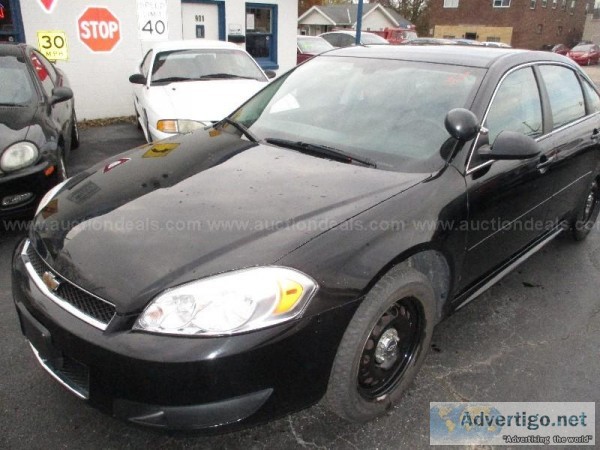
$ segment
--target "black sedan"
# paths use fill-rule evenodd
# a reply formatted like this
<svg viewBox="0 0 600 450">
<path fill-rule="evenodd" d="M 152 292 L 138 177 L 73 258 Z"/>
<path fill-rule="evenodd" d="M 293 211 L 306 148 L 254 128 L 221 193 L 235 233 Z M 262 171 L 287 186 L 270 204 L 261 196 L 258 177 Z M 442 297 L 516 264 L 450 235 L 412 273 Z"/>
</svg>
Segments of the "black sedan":
<svg viewBox="0 0 600 450">
<path fill-rule="evenodd" d="M 0 49 L 0 219 L 32 215 L 38 202 L 48 190 L 66 178 L 65 160 L 71 149 L 78 146 L 78 132 L 74 108 L 73 93 L 68 84 L 65 75 L 34 48 L 21 44 L 1 43 Z"/>
<path fill-rule="evenodd" d="M 231 429 L 263 421 L 312 405 L 324 397 L 331 410 L 349 421 L 362 422 L 386 413 L 409 386 L 423 362 L 436 323 L 462 307 L 564 231 L 583 241 L 593 227 L 599 212 L 600 138 L 600 95 L 589 79 L 571 60 L 551 53 L 462 47 L 361 46 L 321 54 L 277 79 L 227 118 L 212 127 L 124 153 L 63 182 L 41 202 L 31 233 L 14 253 L 13 290 L 21 327 L 41 365 L 72 393 L 118 418 L 154 427 L 193 429 Z"/>
</svg>

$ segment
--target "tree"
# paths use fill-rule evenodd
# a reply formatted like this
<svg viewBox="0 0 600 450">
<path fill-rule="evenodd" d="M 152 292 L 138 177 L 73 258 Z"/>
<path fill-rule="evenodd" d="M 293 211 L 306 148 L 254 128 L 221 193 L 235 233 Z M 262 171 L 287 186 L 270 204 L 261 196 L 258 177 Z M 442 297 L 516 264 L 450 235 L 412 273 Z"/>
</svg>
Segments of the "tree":
<svg viewBox="0 0 600 450">
<path fill-rule="evenodd" d="M 429 0 L 371 0 L 371 3 L 379 3 L 383 6 L 392 8 L 406 19 L 415 24 L 419 35 L 429 35 Z"/>
</svg>

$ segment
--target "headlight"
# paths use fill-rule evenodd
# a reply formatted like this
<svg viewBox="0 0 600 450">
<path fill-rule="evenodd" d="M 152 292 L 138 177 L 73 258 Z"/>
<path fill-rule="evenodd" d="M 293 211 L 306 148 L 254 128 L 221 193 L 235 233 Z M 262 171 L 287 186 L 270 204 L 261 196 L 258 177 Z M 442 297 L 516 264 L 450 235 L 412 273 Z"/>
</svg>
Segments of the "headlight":
<svg viewBox="0 0 600 450">
<path fill-rule="evenodd" d="M 190 120 L 159 120 L 157 123 L 157 129 L 162 132 L 167 133 L 188 133 L 193 131 L 204 127 L 211 124 L 202 122 Z"/>
<path fill-rule="evenodd" d="M 48 204 L 59 191 L 70 179 L 66 179 L 49 190 L 42 198 L 39 204 L 35 213 L 36 217 Z"/>
<path fill-rule="evenodd" d="M 316 283 L 304 274 L 292 269 L 276 267 L 259 267 L 250 269 L 241 270 L 189 283 L 167 291 L 157 297 L 148 305 L 135 324 L 134 329 L 167 334 L 211 336 L 234 334 L 262 328 L 293 319 L 301 314 L 317 288 Z"/>
<path fill-rule="evenodd" d="M 38 149 L 34 143 L 23 141 L 12 145 L 4 151 L 0 159 L 0 169 L 6 172 L 16 171 L 34 164 L 38 157 L 39 153 Z"/>
</svg>

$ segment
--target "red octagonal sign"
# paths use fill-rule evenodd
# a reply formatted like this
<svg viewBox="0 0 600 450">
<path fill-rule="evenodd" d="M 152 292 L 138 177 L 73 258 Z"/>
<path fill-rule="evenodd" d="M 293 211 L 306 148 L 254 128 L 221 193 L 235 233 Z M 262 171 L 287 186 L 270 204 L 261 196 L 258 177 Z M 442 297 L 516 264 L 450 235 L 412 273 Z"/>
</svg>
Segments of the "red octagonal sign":
<svg viewBox="0 0 600 450">
<path fill-rule="evenodd" d="M 120 25 L 118 20 L 108 9 L 100 7 L 90 7 L 78 18 L 78 29 L 80 40 L 94 52 L 110 52 L 118 43 L 120 39 Z"/>
</svg>

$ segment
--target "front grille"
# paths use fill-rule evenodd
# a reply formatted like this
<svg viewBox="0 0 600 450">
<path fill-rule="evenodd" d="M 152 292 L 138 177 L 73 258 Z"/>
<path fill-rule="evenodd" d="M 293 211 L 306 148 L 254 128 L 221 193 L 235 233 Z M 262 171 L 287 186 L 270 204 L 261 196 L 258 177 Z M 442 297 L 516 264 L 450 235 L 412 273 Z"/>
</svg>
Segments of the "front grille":
<svg viewBox="0 0 600 450">
<path fill-rule="evenodd" d="M 44 273 L 48 271 L 58 278 L 60 282 L 58 289 L 52 294 L 62 301 L 71 306 L 68 310 L 73 313 L 72 309 L 73 308 L 80 314 L 74 314 L 88 322 L 104 330 L 116 313 L 116 307 L 110 303 L 92 295 L 65 279 L 50 268 L 42 259 L 28 241 L 26 245 L 25 251 L 30 263 L 38 278 L 36 284 L 44 284 L 42 280 Z M 104 326 L 98 326 L 97 322 Z M 86 317 L 93 320 L 86 320 Z M 62 306 L 65 304 L 58 303 Z"/>
</svg>

